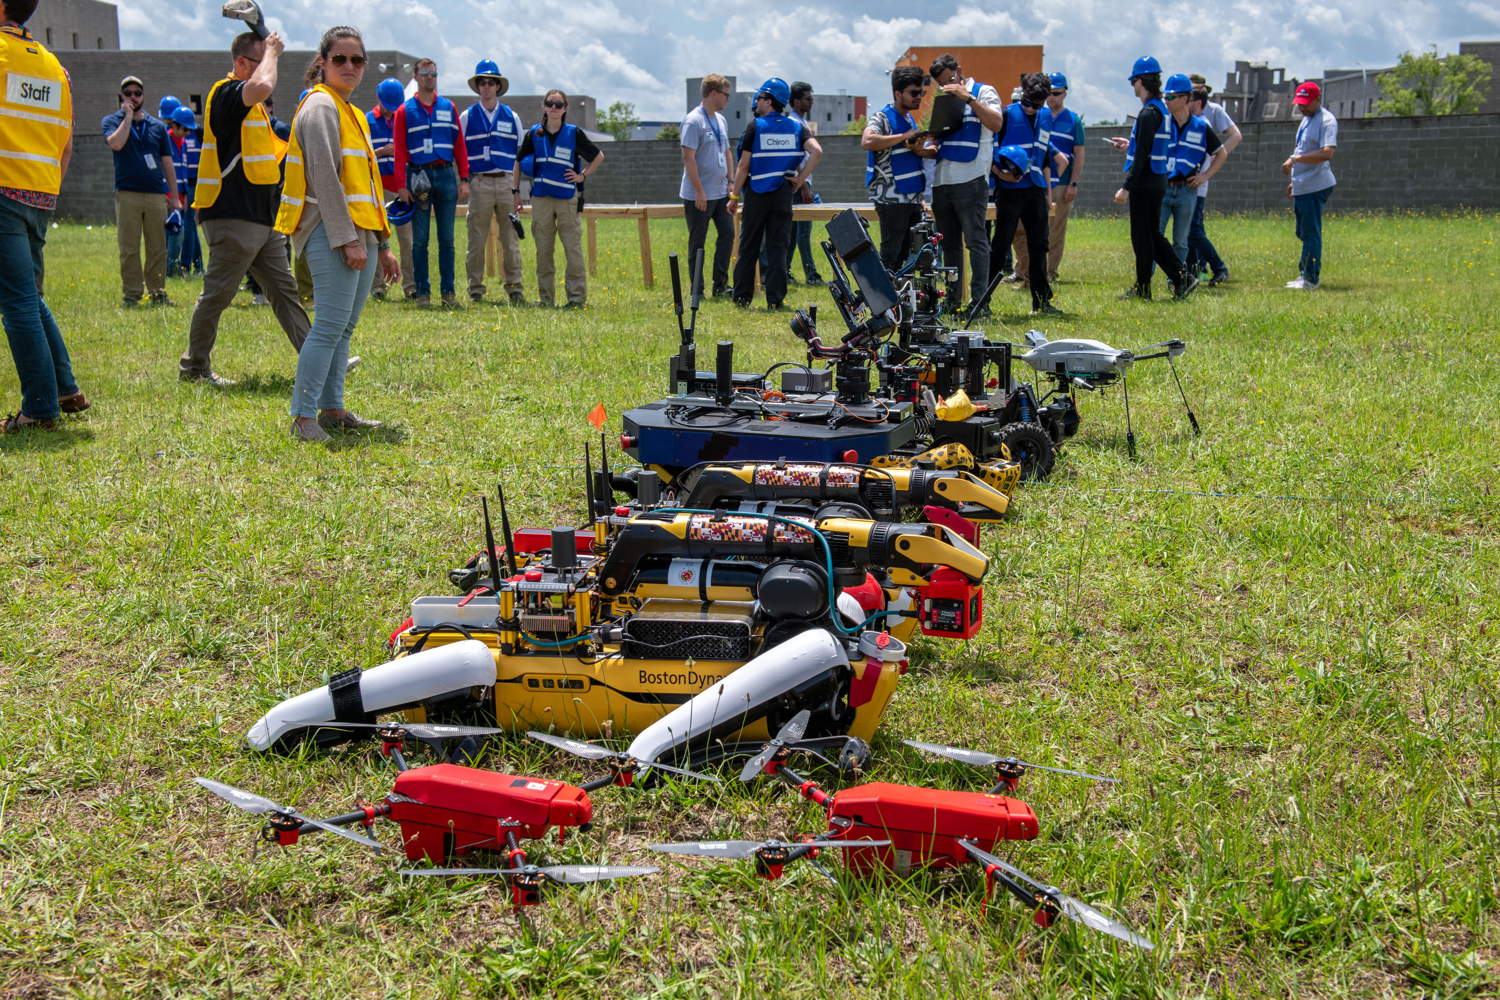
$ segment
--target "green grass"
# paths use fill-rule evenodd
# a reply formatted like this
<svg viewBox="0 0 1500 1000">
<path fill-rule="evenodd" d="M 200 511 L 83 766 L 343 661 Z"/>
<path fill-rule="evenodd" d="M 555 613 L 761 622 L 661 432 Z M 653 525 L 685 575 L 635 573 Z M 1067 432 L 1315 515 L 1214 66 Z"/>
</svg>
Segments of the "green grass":
<svg viewBox="0 0 1500 1000">
<path fill-rule="evenodd" d="M 539 941 L 522 940 L 498 884 L 408 884 L 352 845 L 314 837 L 293 851 L 254 850 L 254 824 L 190 784 L 204 774 L 326 813 L 389 788 L 386 766 L 362 749 L 278 761 L 242 750 L 241 734 L 269 706 L 349 666 L 373 666 L 412 597 L 448 591 L 444 572 L 480 544 L 475 495 L 504 479 L 517 523 L 546 526 L 579 518 L 585 412 L 602 401 L 612 417 L 660 393 L 675 334 L 664 261 L 681 225 L 656 223 L 658 289 L 641 289 L 633 225 L 603 224 L 600 266 L 585 314 L 487 307 L 442 314 L 372 303 L 354 339 L 366 363 L 349 381 L 350 408 L 388 421 L 388 431 L 331 448 L 296 444 L 286 436 L 293 356 L 268 312 L 239 305 L 225 315 L 214 365 L 242 385 L 222 392 L 175 380 L 195 285 L 172 282 L 172 309 L 119 311 L 113 230 L 60 227 L 49 246 L 49 295 L 94 408 L 61 431 L 0 438 L 0 996 L 174 996 L 930 997 L 935 996 L 1485 996 L 1497 989 L 1500 545 L 1496 216 L 1330 218 L 1324 290 L 1307 296 L 1281 290 L 1297 257 L 1290 217 L 1211 220 L 1235 282 L 1182 304 L 1116 302 L 1131 269 L 1122 219 L 1075 221 L 1057 302 L 1071 313 L 1046 331 L 1135 347 L 1179 335 L 1191 343 L 1180 369 L 1205 433 L 1190 436 L 1166 368 L 1139 368 L 1132 383 L 1140 459 L 1125 456 L 1119 397 L 1092 398 L 1051 482 L 1021 492 L 1008 522 L 985 536 L 993 561 L 983 633 L 967 644 L 923 640 L 877 738 L 874 778 L 979 790 L 985 776 L 906 751 L 900 737 L 945 741 L 1124 778 L 1116 787 L 1032 774 L 1021 792 L 1039 813 L 1042 835 L 1005 853 L 1025 869 L 1122 918 L 1161 944 L 1146 956 L 1072 925 L 1043 931 L 1003 900 L 980 918 L 978 870 L 833 887 L 805 866 L 780 883 L 759 882 L 743 867 L 688 863 L 616 888 L 562 893 L 537 913 Z M 539 852 L 548 861 L 645 862 L 655 840 L 817 830 L 815 810 L 770 787 L 729 784 L 598 793 L 595 832 Z M 783 317 L 710 303 L 700 320 L 700 343 L 733 338 L 744 367 L 798 356 Z M 485 757 L 492 767 L 581 779 L 588 772 L 535 746 L 506 740 Z M 995 336 L 1027 329 L 1015 292 L 1001 291 Z M 17 383 L 7 369 L 0 393 L 14 407 Z"/>
</svg>

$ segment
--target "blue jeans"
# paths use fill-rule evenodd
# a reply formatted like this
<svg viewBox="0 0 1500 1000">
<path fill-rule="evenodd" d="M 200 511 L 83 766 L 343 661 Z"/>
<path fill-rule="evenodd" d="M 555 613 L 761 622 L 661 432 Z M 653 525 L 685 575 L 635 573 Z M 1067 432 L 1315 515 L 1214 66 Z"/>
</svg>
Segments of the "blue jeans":
<svg viewBox="0 0 1500 1000">
<path fill-rule="evenodd" d="M 180 270 L 185 274 L 195 272 L 200 273 L 204 271 L 201 242 L 197 226 L 196 210 L 189 206 L 184 208 L 181 213 L 183 224 L 180 260 Z M 193 196 L 190 192 L 188 197 L 189 203 Z"/>
<path fill-rule="evenodd" d="M 1333 191 L 1331 186 L 1320 191 L 1294 196 L 1294 208 L 1296 223 L 1296 234 L 1302 244 L 1299 266 L 1300 276 L 1309 283 L 1318 284 L 1320 277 L 1322 250 L 1322 217 L 1324 205 Z"/>
<path fill-rule="evenodd" d="M 78 391 L 60 329 L 41 296 L 44 242 L 52 213 L 21 204 L 0 195 L 0 312 L 22 391 L 21 414 L 36 420 L 51 420 L 60 416 L 59 395 L 72 395 Z"/>
<path fill-rule="evenodd" d="M 377 267 L 377 254 L 371 249 L 364 270 L 352 270 L 345 264 L 342 251 L 329 246 L 323 225 L 319 223 L 311 233 L 302 252 L 313 278 L 314 298 L 317 305 L 313 324 L 299 352 L 290 412 L 293 417 L 315 417 L 318 410 L 343 410 L 343 393 L 350 339 L 371 289 Z"/>
<path fill-rule="evenodd" d="M 1198 201 L 1196 191 L 1185 184 L 1178 185 L 1168 184 L 1161 206 L 1159 229 L 1165 234 L 1168 219 L 1172 220 L 1172 249 L 1179 262 L 1185 264 L 1188 258 L 1189 238 L 1193 214 Z"/>
<path fill-rule="evenodd" d="M 1193 214 L 1189 238 L 1189 270 L 1196 274 L 1199 262 L 1207 264 L 1213 276 L 1227 273 L 1227 268 L 1207 234 L 1204 222 L 1206 196 L 1197 198 L 1197 204 Z"/>
<path fill-rule="evenodd" d="M 166 276 L 171 277 L 178 276 L 181 272 L 180 260 L 184 241 L 185 226 L 174 233 L 169 230 L 166 233 Z"/>
<path fill-rule="evenodd" d="M 420 201 L 415 201 L 415 210 L 412 221 L 412 241 L 415 293 L 419 298 L 431 296 L 428 262 L 428 252 L 431 215 L 436 215 L 440 288 L 443 295 L 455 295 L 455 259 L 454 240 L 455 214 L 458 197 L 458 183 L 455 167 L 448 167 L 425 171 L 432 184 L 430 196 L 425 205 Z"/>
</svg>

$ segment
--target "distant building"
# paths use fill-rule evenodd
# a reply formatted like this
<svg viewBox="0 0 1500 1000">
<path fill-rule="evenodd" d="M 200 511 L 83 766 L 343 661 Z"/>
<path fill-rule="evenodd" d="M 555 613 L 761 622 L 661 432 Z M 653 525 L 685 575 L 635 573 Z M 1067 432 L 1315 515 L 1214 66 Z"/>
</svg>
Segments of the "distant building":
<svg viewBox="0 0 1500 1000">
<path fill-rule="evenodd" d="M 807 81 L 813 83 L 814 108 L 810 116 L 819 134 L 837 134 L 857 120 L 864 118 L 868 112 L 868 98 L 848 95 L 845 91 L 830 93 L 818 91 L 816 81 Z M 731 90 L 731 96 L 723 112 L 731 133 L 738 136 L 753 117 L 753 101 L 757 91 L 737 90 L 737 76 L 727 76 Z M 690 111 L 700 103 L 702 77 L 687 78 L 685 85 L 686 111 Z"/>
<path fill-rule="evenodd" d="M 1295 89 L 1302 81 L 1295 78 L 1286 78 L 1284 68 L 1270 68 L 1266 63 L 1237 60 L 1233 71 L 1227 75 L 1225 87 L 1215 95 L 1233 119 L 1246 122 L 1289 119 L 1294 112 L 1291 102 Z"/>
<path fill-rule="evenodd" d="M 670 126 L 671 128 L 676 129 L 680 126 L 680 120 L 662 121 L 641 121 L 634 126 L 629 137 L 630 141 L 652 140 L 656 139 L 663 128 Z"/>
<path fill-rule="evenodd" d="M 118 10 L 113 4 L 94 0 L 48 0 L 40 5 L 27 24 L 28 30 L 50 50 L 59 53 L 71 50 L 118 50 L 120 46 Z"/>
<path fill-rule="evenodd" d="M 1373 69 L 1326 69 L 1321 84 L 1323 90 L 1322 105 L 1342 120 L 1376 115 L 1375 106 L 1384 96 L 1378 80 L 1381 73 L 1389 72 L 1391 66 Z"/>
</svg>

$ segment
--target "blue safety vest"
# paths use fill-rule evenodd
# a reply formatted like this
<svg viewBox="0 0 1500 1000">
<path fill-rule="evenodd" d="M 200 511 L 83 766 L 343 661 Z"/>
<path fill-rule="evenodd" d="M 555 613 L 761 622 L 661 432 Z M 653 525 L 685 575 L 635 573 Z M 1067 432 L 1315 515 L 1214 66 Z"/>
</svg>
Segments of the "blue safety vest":
<svg viewBox="0 0 1500 1000">
<path fill-rule="evenodd" d="M 365 114 L 369 128 L 372 150 L 393 144 L 393 122 L 389 112 L 378 114 L 373 110 Z M 382 156 L 378 154 L 376 158 L 380 174 L 384 176 L 392 176 L 395 172 L 395 157 L 393 153 Z"/>
<path fill-rule="evenodd" d="M 1167 173 L 1172 137 L 1169 125 L 1173 118 L 1160 98 L 1152 98 L 1145 105 L 1157 108 L 1162 115 L 1162 125 L 1152 138 L 1150 157 L 1150 172 L 1163 176 Z M 1123 171 L 1129 172 L 1132 168 L 1140 122 L 1138 117 L 1129 139 Z"/>
<path fill-rule="evenodd" d="M 470 175 L 478 174 L 510 172 L 514 165 L 520 140 L 520 123 L 512 109 L 502 104 L 497 105 L 492 122 L 481 104 L 474 104 L 464 114 L 464 132 Z"/>
<path fill-rule="evenodd" d="M 977 156 L 980 143 L 982 126 L 973 109 L 973 103 L 968 103 L 965 107 L 962 126 L 939 144 L 938 159 L 965 163 L 974 161 Z M 971 94 L 978 100 L 982 85 L 976 81 L 970 88 Z"/>
<path fill-rule="evenodd" d="M 532 178 L 531 197 L 547 197 L 565 200 L 572 199 L 576 193 L 576 185 L 565 180 L 565 172 L 575 168 L 577 126 L 564 123 L 555 139 L 546 133 L 543 123 L 539 123 L 530 129 L 533 145 L 533 154 L 522 159 L 522 171 Z"/>
<path fill-rule="evenodd" d="M 186 137 L 181 145 L 173 138 L 169 137 L 172 150 L 172 158 L 178 195 L 186 195 L 188 191 L 188 169 L 186 153 L 186 145 L 187 141 Z"/>
<path fill-rule="evenodd" d="M 190 187 L 196 187 L 202 146 L 201 132 L 189 132 L 185 139 L 184 146 L 184 151 L 187 164 L 188 182 Z"/>
<path fill-rule="evenodd" d="M 762 194 L 776 191 L 795 175 L 802 161 L 803 154 L 798 141 L 804 127 L 785 115 L 770 112 L 755 121 L 755 135 L 750 152 L 749 183 L 752 190 Z"/>
<path fill-rule="evenodd" d="M 404 103 L 407 151 L 410 162 L 420 166 L 438 162 L 449 163 L 454 161 L 454 146 L 460 134 L 455 106 L 446 98 L 437 96 L 430 117 L 426 108 L 414 96 Z"/>
<path fill-rule="evenodd" d="M 1168 174 L 1171 179 L 1181 179 L 1189 177 L 1196 173 L 1207 157 L 1206 140 L 1210 125 L 1204 118 L 1192 114 L 1184 126 L 1179 127 L 1174 119 L 1169 119 L 1172 136 L 1172 148 L 1168 163 Z"/>
<path fill-rule="evenodd" d="M 895 189 L 898 193 L 907 194 L 921 192 L 925 187 L 926 181 L 921 159 L 903 145 L 887 149 Z M 887 104 L 880 112 L 888 123 L 892 134 L 904 134 L 916 127 L 914 121 L 897 110 L 893 104 Z M 874 181 L 877 153 L 872 151 L 867 153 L 865 183 L 868 187 Z"/>
<path fill-rule="evenodd" d="M 1055 164 L 1050 164 L 1048 168 L 1049 175 L 1058 183 L 1071 179 L 1072 162 L 1074 158 L 1078 117 L 1076 113 L 1067 107 L 1059 114 L 1055 114 L 1045 106 L 1038 111 L 1038 124 L 1047 128 L 1050 140 L 1055 149 L 1069 159 L 1069 166 L 1059 175 Z"/>
<path fill-rule="evenodd" d="M 1028 170 L 1019 181 L 1000 181 L 1000 187 L 1012 190 L 1030 187 L 1048 188 L 1045 171 L 1048 154 L 1049 132 L 1042 122 L 1040 108 L 1035 116 L 1028 116 L 1018 101 L 1005 108 L 1005 124 L 1003 133 L 996 136 L 994 143 L 996 150 L 1006 145 L 1018 145 L 1027 151 L 1029 163 Z"/>
</svg>

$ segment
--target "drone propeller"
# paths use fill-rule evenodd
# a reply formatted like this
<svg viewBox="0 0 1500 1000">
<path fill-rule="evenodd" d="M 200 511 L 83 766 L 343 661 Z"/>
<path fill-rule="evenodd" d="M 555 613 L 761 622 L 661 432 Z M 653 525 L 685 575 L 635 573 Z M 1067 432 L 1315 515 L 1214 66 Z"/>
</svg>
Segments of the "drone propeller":
<svg viewBox="0 0 1500 1000">
<path fill-rule="evenodd" d="M 1181 356 L 1187 350 L 1187 344 L 1180 339 L 1175 339 L 1151 345 L 1134 352 L 1135 360 L 1149 360 L 1161 357 L 1175 358 Z M 1160 353 L 1148 355 L 1144 352 L 1161 349 Z"/>
<path fill-rule="evenodd" d="M 384 849 L 380 843 L 368 837 L 327 822 L 305 816 L 287 807 L 281 806 L 265 797 L 203 777 L 195 777 L 195 782 L 229 803 L 246 812 L 254 814 L 268 814 L 310 825 L 371 848 L 379 852 Z"/>
<path fill-rule="evenodd" d="M 1060 913 L 1092 929 L 1111 936 L 1144 950 L 1154 950 L 1152 942 L 1099 911 L 1051 886 L 1039 882 L 1012 865 L 964 840 L 957 841 L 973 859 L 986 867 L 987 874 L 996 869 L 1008 886 L 1019 895 L 1028 894 L 1038 906 L 1038 911 L 1053 916 Z"/>
<path fill-rule="evenodd" d="M 811 714 L 809 710 L 803 709 L 785 723 L 766 746 L 745 764 L 740 775 L 741 782 L 748 782 L 761 772 L 777 753 L 790 747 L 804 736 L 810 722 Z"/>
<path fill-rule="evenodd" d="M 406 876 L 472 876 L 477 875 L 540 876 L 560 884 L 583 884 L 657 873 L 660 869 L 654 866 L 615 866 L 571 865 L 537 866 L 528 866 L 502 869 L 488 868 L 442 868 L 401 870 L 399 874 Z"/>
<path fill-rule="evenodd" d="M 776 839 L 759 841 L 739 840 L 672 843 L 648 845 L 650 849 L 665 853 L 739 860 L 751 857 L 765 851 L 779 851 L 807 847 L 822 849 L 827 848 L 880 847 L 891 845 L 889 840 L 831 840 L 817 839 L 789 842 Z"/>
<path fill-rule="evenodd" d="M 643 773 L 649 769 L 656 769 L 716 783 L 721 780 L 717 777 L 662 763 L 642 761 L 626 753 L 613 751 L 593 744 L 535 731 L 528 731 L 526 736 L 585 759 L 609 762 L 622 770 L 633 770 L 637 773 Z"/>
<path fill-rule="evenodd" d="M 956 747 L 911 740 L 902 740 L 906 745 L 937 755 L 981 767 L 1002 766 L 1011 769 L 1029 770 L 1033 769 L 1074 776 L 1107 783 L 1118 783 L 1119 779 L 1095 775 L 1082 772 L 1035 764 L 1007 756 L 1002 756 Z"/>
<path fill-rule="evenodd" d="M 389 730 L 401 735 L 408 736 L 421 740 L 437 740 L 484 736 L 501 734 L 506 731 L 498 728 L 442 724 L 420 723 L 369 723 L 340 722 L 327 724 L 327 728 L 360 728 L 377 730 Z"/>
</svg>

